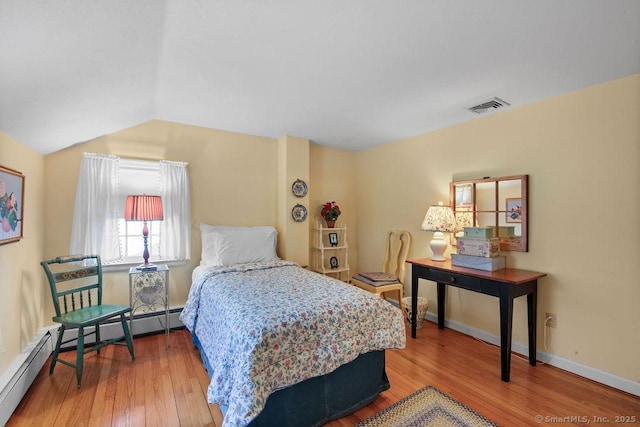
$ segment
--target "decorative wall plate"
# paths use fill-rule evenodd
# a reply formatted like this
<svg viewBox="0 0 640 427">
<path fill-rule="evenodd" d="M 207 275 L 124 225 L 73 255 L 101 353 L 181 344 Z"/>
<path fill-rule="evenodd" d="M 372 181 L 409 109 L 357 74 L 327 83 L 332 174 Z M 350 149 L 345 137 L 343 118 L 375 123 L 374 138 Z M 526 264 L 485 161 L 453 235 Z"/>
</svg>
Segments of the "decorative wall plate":
<svg viewBox="0 0 640 427">
<path fill-rule="evenodd" d="M 296 180 L 292 185 L 292 193 L 297 197 L 301 198 L 307 195 L 308 189 L 307 185 L 303 180 L 297 179 Z"/>
<path fill-rule="evenodd" d="M 306 207 L 300 204 L 297 204 L 293 207 L 292 212 L 292 218 L 297 222 L 302 222 L 306 220 L 307 216 L 307 211 Z"/>
</svg>

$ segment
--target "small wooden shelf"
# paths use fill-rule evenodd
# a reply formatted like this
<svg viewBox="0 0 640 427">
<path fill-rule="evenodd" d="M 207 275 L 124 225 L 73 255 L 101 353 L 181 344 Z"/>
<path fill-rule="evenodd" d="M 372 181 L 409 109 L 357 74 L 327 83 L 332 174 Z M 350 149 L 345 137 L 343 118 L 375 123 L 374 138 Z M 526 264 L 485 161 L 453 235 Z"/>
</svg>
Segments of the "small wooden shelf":
<svg viewBox="0 0 640 427">
<path fill-rule="evenodd" d="M 315 251 L 313 265 L 313 270 L 319 273 L 331 276 L 343 281 L 348 282 L 350 278 L 348 259 L 347 227 L 343 225 L 335 228 L 329 228 L 325 227 L 321 224 L 316 225 L 317 241 L 314 247 Z M 335 233 L 337 240 L 337 245 L 332 246 L 330 242 L 330 234 Z M 332 262 L 338 265 L 332 268 Z"/>
</svg>

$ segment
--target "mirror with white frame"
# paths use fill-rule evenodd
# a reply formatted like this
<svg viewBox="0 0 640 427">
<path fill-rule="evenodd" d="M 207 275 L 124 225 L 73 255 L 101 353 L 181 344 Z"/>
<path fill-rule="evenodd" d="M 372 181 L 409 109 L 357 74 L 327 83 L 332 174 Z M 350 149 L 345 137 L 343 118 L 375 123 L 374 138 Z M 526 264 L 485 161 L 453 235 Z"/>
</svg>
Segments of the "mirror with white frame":
<svg viewBox="0 0 640 427">
<path fill-rule="evenodd" d="M 528 175 L 516 175 L 496 178 L 487 178 L 450 182 L 450 205 L 454 211 L 458 224 L 459 232 L 452 235 L 452 244 L 455 245 L 456 237 L 463 235 L 463 227 L 494 227 L 494 236 L 500 238 L 500 249 L 506 251 L 513 251 L 528 252 Z"/>
</svg>

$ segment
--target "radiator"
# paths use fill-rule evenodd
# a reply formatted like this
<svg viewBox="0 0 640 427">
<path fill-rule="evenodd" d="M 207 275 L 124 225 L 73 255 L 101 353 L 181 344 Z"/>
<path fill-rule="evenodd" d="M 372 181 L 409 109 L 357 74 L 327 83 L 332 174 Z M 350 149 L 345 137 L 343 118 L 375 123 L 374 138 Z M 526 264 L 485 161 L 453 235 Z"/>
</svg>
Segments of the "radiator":
<svg viewBox="0 0 640 427">
<path fill-rule="evenodd" d="M 41 329 L 15 360 L 0 377 L 0 425 L 5 425 L 22 398 L 25 394 L 52 352 L 54 347 L 57 336 L 57 327 L 54 326 Z"/>
</svg>

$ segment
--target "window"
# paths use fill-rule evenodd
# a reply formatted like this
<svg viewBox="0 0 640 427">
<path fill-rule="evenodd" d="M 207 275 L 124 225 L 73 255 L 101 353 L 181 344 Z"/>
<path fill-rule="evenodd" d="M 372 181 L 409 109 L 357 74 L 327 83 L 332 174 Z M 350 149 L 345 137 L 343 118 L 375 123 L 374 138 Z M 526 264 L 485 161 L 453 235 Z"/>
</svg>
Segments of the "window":
<svg viewBox="0 0 640 427">
<path fill-rule="evenodd" d="M 118 188 L 117 192 L 118 214 L 118 233 L 120 252 L 120 258 L 109 263 L 134 263 L 141 260 L 144 248 L 142 233 L 143 223 L 136 221 L 124 221 L 124 209 L 127 195 L 143 194 L 160 195 L 160 162 L 120 158 L 118 168 Z M 151 221 L 147 223 L 149 232 L 148 239 L 149 259 L 151 263 L 166 259 L 161 256 L 159 243 L 160 239 L 160 231 L 164 221 Z"/>
<path fill-rule="evenodd" d="M 132 262 L 136 262 L 142 259 L 144 248 L 142 233 L 143 222 L 127 222 L 122 218 L 118 218 L 118 234 L 119 238 L 121 259 L 112 261 L 113 263 Z M 148 237 L 148 242 L 149 258 L 150 262 L 161 260 L 159 249 L 159 230 L 161 226 L 158 222 L 148 222 L 148 228 L 149 232 Z"/>
<path fill-rule="evenodd" d="M 76 195 L 70 253 L 77 254 L 100 254 L 104 264 L 127 264 L 142 261 L 143 244 L 142 231 L 143 223 L 124 221 L 124 208 L 127 195 L 136 194 L 145 194 L 161 195 L 163 204 L 164 221 L 148 222 L 149 234 L 148 244 L 151 261 L 190 260 L 191 235 L 190 230 L 190 199 L 187 169 L 187 164 L 179 162 L 123 159 L 110 155 L 85 153 L 82 160 Z"/>
</svg>

